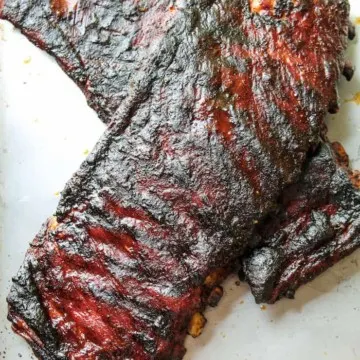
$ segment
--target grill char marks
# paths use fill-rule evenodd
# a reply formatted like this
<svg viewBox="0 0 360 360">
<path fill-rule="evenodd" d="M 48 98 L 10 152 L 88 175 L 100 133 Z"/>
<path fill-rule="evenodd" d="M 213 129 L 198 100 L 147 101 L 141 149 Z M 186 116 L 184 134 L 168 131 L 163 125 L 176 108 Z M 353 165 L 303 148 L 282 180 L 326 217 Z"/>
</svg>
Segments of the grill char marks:
<svg viewBox="0 0 360 360">
<path fill-rule="evenodd" d="M 38 308 L 39 312 L 25 312 L 16 300 L 19 289 L 14 285 L 9 301 L 11 320 L 22 319 L 29 326 L 15 329 L 34 346 L 39 338 L 42 359 L 180 359 L 184 353 L 183 342 L 190 317 L 204 308 L 212 288 L 206 285 L 208 274 L 217 269 L 226 268 L 242 255 L 252 238 L 255 224 L 269 213 L 284 187 L 298 178 L 309 148 L 318 143 L 324 115 L 334 97 L 336 83 L 343 67 L 343 55 L 348 33 L 348 4 L 344 1 L 305 1 L 306 7 L 293 7 L 280 17 L 251 13 L 248 1 L 221 0 L 191 4 L 188 8 L 177 9 L 168 28 L 152 26 L 136 40 L 142 45 L 154 37 L 159 40 L 144 48 L 144 59 L 139 55 L 138 72 L 126 80 L 125 97 L 121 101 L 106 91 L 117 110 L 115 116 L 94 150 L 66 186 L 56 213 L 56 222 L 50 221 L 34 242 L 25 259 L 25 272 L 19 273 L 19 278 L 31 278 L 31 288 L 23 287 L 25 303 Z M 51 17 L 51 22 L 40 1 L 33 3 L 13 1 L 6 2 L 1 13 L 28 33 L 35 30 L 29 16 L 35 12 L 44 32 L 41 36 L 43 46 L 55 53 L 56 47 L 51 47 L 54 35 L 61 44 L 71 44 L 86 66 L 74 67 L 71 74 L 90 76 L 96 67 L 81 54 L 81 47 L 87 44 L 90 55 L 92 28 L 85 25 L 77 43 L 64 29 L 60 38 L 52 31 L 66 26 L 69 17 Z M 127 11 L 130 3 L 105 2 L 101 4 L 80 1 L 76 7 L 90 6 L 89 15 L 97 17 L 97 27 L 108 28 L 108 19 Z M 144 16 L 149 16 L 161 5 L 157 2 L 135 21 L 141 32 Z M 111 62 L 120 65 L 122 59 L 111 53 Z M 95 51 L 101 63 L 106 47 Z M 53 335 L 42 331 L 44 320 Z M 59 62 L 64 62 L 67 55 L 62 58 L 57 52 Z"/>
<path fill-rule="evenodd" d="M 335 144 L 335 153 L 329 145 L 323 145 L 317 154 L 309 160 L 299 182 L 285 190 L 281 197 L 278 211 L 270 216 L 268 220 L 258 228 L 259 246 L 243 258 L 243 270 L 246 278 L 258 303 L 273 303 L 282 297 L 293 297 L 296 289 L 303 284 L 311 280 L 343 258 L 360 247 L 360 221 L 359 217 L 360 205 L 360 194 L 358 188 L 353 185 L 352 174 L 348 169 L 348 160 L 343 148 L 339 144 Z"/>
</svg>

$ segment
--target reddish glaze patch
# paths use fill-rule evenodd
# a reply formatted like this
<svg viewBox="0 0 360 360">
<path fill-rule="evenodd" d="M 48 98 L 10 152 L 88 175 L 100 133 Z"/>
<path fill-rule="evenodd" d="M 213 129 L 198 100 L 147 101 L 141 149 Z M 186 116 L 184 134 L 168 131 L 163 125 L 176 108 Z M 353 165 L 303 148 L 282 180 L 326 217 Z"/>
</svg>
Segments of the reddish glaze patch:
<svg viewBox="0 0 360 360">
<path fill-rule="evenodd" d="M 249 0 L 251 10 L 253 13 L 268 14 L 273 14 L 276 4 L 276 0 Z"/>
<path fill-rule="evenodd" d="M 111 199 L 107 199 L 105 207 L 109 212 L 114 214 L 120 218 L 125 219 L 125 218 L 133 220 L 135 222 L 141 222 L 141 224 L 136 225 L 140 228 L 145 232 L 151 237 L 155 237 L 163 239 L 164 242 L 169 238 L 171 230 L 167 227 L 163 225 L 159 225 L 156 220 L 152 219 L 146 212 L 140 209 L 130 208 L 123 207 Z"/>
<path fill-rule="evenodd" d="M 121 218 L 130 218 L 143 221 L 149 221 L 150 219 L 146 212 L 141 209 L 129 208 L 123 207 L 114 201 L 110 199 L 109 198 L 105 207 L 106 209 L 115 214 Z"/>
<path fill-rule="evenodd" d="M 91 226 L 88 230 L 89 235 L 95 240 L 100 241 L 103 243 L 114 245 L 116 248 L 122 252 L 124 252 L 128 255 L 131 256 L 139 251 L 140 247 L 133 237 L 128 234 L 124 233 L 115 234 L 106 230 L 102 228 L 91 228 Z"/>
<path fill-rule="evenodd" d="M 131 338 L 131 334 L 138 330 L 145 330 L 143 324 L 133 318 L 127 310 L 121 307 L 121 305 L 114 307 L 98 301 L 80 288 L 76 286 L 70 293 L 55 292 L 44 292 L 44 302 L 48 308 L 49 314 L 61 337 L 69 343 L 70 347 L 68 354 L 69 358 L 74 359 L 97 359 L 101 352 L 114 353 L 117 351 L 125 351 L 130 339 L 135 352 L 142 354 L 146 360 L 147 358 L 142 346 Z M 123 332 L 124 327 L 129 331 Z"/>
<path fill-rule="evenodd" d="M 51 8 L 54 13 L 58 16 L 64 16 L 76 9 L 77 3 L 78 5 L 79 0 L 51 0 Z"/>
<path fill-rule="evenodd" d="M 332 216 L 336 214 L 338 210 L 338 206 L 337 206 L 334 204 L 328 204 L 321 207 L 320 210 L 327 214 L 328 216 Z"/>
<path fill-rule="evenodd" d="M 12 328 L 15 332 L 23 337 L 28 341 L 31 343 L 35 343 L 38 347 L 43 347 L 44 345 L 37 335 L 36 334 L 23 319 L 19 317 L 12 313 L 8 314 L 11 315 L 12 319 Z"/>
<path fill-rule="evenodd" d="M 231 123 L 229 114 L 228 112 L 221 109 L 214 109 L 213 112 L 214 120 L 217 133 L 223 136 L 226 141 L 230 141 L 232 133 L 232 130 L 235 126 Z"/>
<path fill-rule="evenodd" d="M 249 43 L 254 43 L 258 40 L 268 44 L 267 49 L 267 54 L 275 61 L 287 67 L 295 82 L 300 82 L 306 85 L 310 88 L 316 89 L 323 97 L 324 104 L 334 97 L 333 87 L 327 86 L 328 82 L 327 79 L 334 78 L 335 73 L 324 73 L 324 65 L 314 49 L 322 49 L 321 56 L 324 57 L 324 49 L 328 56 L 330 65 L 333 52 L 334 43 L 330 33 L 324 33 L 322 39 L 313 28 L 331 28 L 332 24 L 335 27 L 337 23 L 335 16 L 320 17 L 316 14 L 326 11 L 323 4 L 318 4 L 316 10 L 306 13 L 306 15 L 299 11 L 293 11 L 286 15 L 284 19 L 284 26 L 286 26 L 286 36 L 279 34 L 275 28 L 266 29 L 259 29 L 250 21 L 246 21 L 238 24 L 244 26 L 244 32 L 251 38 L 255 38 Z M 254 62 L 261 64 L 265 54 L 261 48 L 255 47 L 249 49 Z M 254 1 L 257 8 L 261 0 Z M 332 66 L 333 71 L 337 68 Z"/>
</svg>

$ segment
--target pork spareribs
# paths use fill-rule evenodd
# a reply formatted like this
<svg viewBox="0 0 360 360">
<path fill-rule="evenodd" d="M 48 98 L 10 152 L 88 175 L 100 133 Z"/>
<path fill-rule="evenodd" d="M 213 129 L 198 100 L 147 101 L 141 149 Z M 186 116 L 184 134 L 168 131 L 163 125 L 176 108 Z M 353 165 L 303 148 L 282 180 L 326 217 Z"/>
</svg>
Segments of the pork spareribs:
<svg viewBox="0 0 360 360">
<path fill-rule="evenodd" d="M 343 54 L 347 43 L 349 6 L 344 0 L 284 1 L 271 5 L 257 1 L 233 0 L 202 1 L 175 4 L 158 2 L 147 10 L 134 6 L 134 13 L 150 22 L 153 9 L 160 4 L 171 14 L 170 27 L 149 27 L 144 39 L 160 34 L 159 41 L 131 41 L 129 47 L 145 47 L 146 59 L 139 61 L 139 67 L 127 70 L 131 77 L 123 97 L 102 108 L 113 119 L 96 147 L 66 186 L 54 217 L 49 220 L 32 243 L 9 296 L 9 316 L 15 331 L 27 339 L 40 359 L 179 359 L 184 355 L 183 342 L 190 319 L 204 308 L 211 287 L 218 283 L 211 281 L 213 272 L 226 268 L 242 255 L 252 240 L 256 225 L 270 213 L 283 190 L 299 178 L 309 150 L 318 144 L 326 112 L 337 104 L 336 83 L 344 66 Z M 2 1 L 2 16 L 18 24 L 40 44 L 48 37 L 57 44 L 50 51 L 64 52 L 66 58 L 78 53 L 79 44 L 65 41 L 63 10 L 53 6 L 42 7 L 43 1 Z M 111 29 L 111 19 L 126 10 L 134 2 L 80 1 L 77 9 L 86 4 L 89 13 L 73 12 L 82 19 L 79 28 L 87 36 L 96 38 L 100 28 Z M 90 69 L 83 80 L 79 74 L 78 82 L 90 82 L 98 92 L 101 87 L 101 75 L 97 86 Z M 68 71 L 75 80 L 81 61 L 74 55 L 75 66 L 69 65 Z M 104 43 L 101 51 L 117 49 Z M 116 26 L 109 34 L 110 38 L 117 36 Z M 92 62 L 83 57 L 84 68 Z M 45 30 L 50 22 L 54 31 Z M 112 54 L 112 61 L 116 63 L 118 57 Z"/>
</svg>

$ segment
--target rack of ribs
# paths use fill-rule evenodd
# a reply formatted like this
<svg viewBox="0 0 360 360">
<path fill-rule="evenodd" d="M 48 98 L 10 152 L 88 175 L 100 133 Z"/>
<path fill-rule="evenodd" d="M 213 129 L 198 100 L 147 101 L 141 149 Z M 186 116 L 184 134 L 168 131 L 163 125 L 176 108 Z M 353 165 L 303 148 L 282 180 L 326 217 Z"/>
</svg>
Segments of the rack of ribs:
<svg viewBox="0 0 360 360">
<path fill-rule="evenodd" d="M 265 2 L 238 0 L 195 1 L 178 5 L 163 1 L 151 2 L 145 10 L 137 2 L 81 1 L 69 12 L 70 1 L 52 3 L 4 0 L 0 15 L 18 25 L 28 37 L 56 56 L 63 68 L 82 88 L 90 103 L 110 125 L 93 151 L 64 189 L 56 214 L 47 221 L 31 245 L 8 298 L 10 319 L 14 330 L 26 339 L 40 359 L 182 359 L 185 350 L 183 343 L 189 324 L 201 322 L 200 313 L 231 266 L 250 246 L 257 227 L 271 212 L 283 190 L 299 178 L 308 153 L 319 143 L 326 112 L 337 108 L 336 83 L 345 65 L 343 57 L 349 31 L 347 2 L 342 0 Z M 128 24 L 117 23 L 118 15 L 129 20 Z M 99 37 L 103 29 L 108 37 L 104 44 Z M 112 67 L 125 69 L 110 77 Z M 127 50 L 115 49 L 127 39 Z M 134 32 L 122 31 L 131 25 L 137 27 Z M 135 60 L 126 62 L 126 50 Z M 170 14 L 166 21 L 158 12 Z M 109 61 L 103 55 L 108 49 Z"/>
<path fill-rule="evenodd" d="M 72 0 L 9 0 L 4 2 L 1 12 L 1 17 L 12 22 L 16 26 L 34 43 L 55 57 L 61 67 L 76 83 L 84 93 L 90 106 L 95 109 L 102 121 L 108 123 L 122 102 L 129 96 L 129 92 L 136 83 L 151 75 L 153 65 L 162 50 L 165 57 L 171 56 L 172 50 L 166 48 L 176 46 L 175 40 L 176 36 L 172 37 L 173 27 L 177 27 L 177 31 L 181 30 L 181 10 L 172 5 L 173 1 L 165 0 L 139 1 L 131 0 L 114 1 L 110 0 L 99 1 L 89 0 L 76 1 Z"/>
<path fill-rule="evenodd" d="M 116 1 L 106 0 L 100 2 L 93 0 L 3 0 L 0 4 L 0 17 L 10 21 L 26 35 L 28 39 L 53 56 L 62 68 L 84 92 L 90 106 L 95 109 L 102 121 L 108 123 L 113 117 L 121 103 L 128 97 L 132 87 L 137 83 L 148 77 L 159 53 L 163 52 L 165 57 L 171 53 L 169 47 L 176 46 L 175 41 L 174 27 L 181 31 L 180 23 L 183 18 L 183 12 L 192 13 L 188 18 L 196 24 L 198 13 L 205 7 L 211 6 L 214 0 L 194 1 L 191 8 L 182 1 L 164 0 L 139 1 L 131 0 Z M 282 26 L 280 18 L 283 14 L 301 10 L 306 12 L 312 3 L 304 0 L 295 2 L 287 1 L 280 2 L 265 0 L 237 0 L 231 5 L 242 13 L 242 8 L 251 5 L 252 16 L 246 8 L 247 17 L 254 16 L 253 22 L 248 29 L 240 28 L 235 24 L 224 24 L 228 32 L 227 37 L 237 38 L 236 41 L 260 42 L 265 20 L 273 27 L 272 32 L 283 32 Z M 286 45 L 300 50 L 303 42 L 310 48 L 310 42 L 319 42 L 322 35 L 318 36 L 316 29 L 312 29 L 313 40 L 308 40 L 304 27 L 294 31 L 299 37 L 295 44 L 286 43 Z M 283 54 L 277 53 L 278 61 L 286 62 L 293 67 L 298 66 L 296 58 L 285 59 L 288 53 L 285 47 Z M 350 79 L 354 70 L 345 62 L 343 69 L 345 75 Z M 330 44 L 334 45 L 330 31 L 326 37 L 328 51 L 332 51 Z M 348 33 L 351 40 L 355 35 L 354 26 L 348 23 Z M 337 111 L 336 97 L 330 105 L 330 111 Z M 206 31 L 220 35 L 218 30 L 209 27 Z M 316 21 L 313 25 L 329 27 L 324 22 Z M 224 6 L 220 3 L 219 13 L 228 6 L 224 0 Z M 312 63 L 318 63 L 316 55 L 312 53 Z M 347 6 L 346 1 L 341 0 L 339 6 Z M 322 77 L 328 65 L 326 63 L 321 72 Z M 217 46 L 221 46 L 221 39 L 217 38 Z M 332 6 L 338 6 L 335 1 Z M 319 16 L 313 13 L 309 16 Z M 280 41 L 277 46 L 282 46 Z"/>
</svg>

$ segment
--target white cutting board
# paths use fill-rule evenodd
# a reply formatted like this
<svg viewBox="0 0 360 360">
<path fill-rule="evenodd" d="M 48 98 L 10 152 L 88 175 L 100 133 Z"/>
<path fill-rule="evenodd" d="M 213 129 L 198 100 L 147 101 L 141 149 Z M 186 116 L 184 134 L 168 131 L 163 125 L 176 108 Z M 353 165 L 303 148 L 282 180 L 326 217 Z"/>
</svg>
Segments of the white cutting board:
<svg viewBox="0 0 360 360">
<path fill-rule="evenodd" d="M 7 308 L 5 299 L 9 289 L 11 276 L 16 273 L 22 261 L 29 242 L 38 231 L 42 223 L 54 210 L 59 199 L 58 195 L 65 183 L 77 169 L 104 130 L 104 126 L 97 118 L 96 114 L 87 106 L 83 95 L 74 83 L 65 75 L 51 58 L 30 43 L 7 23 L 0 21 L 0 277 L 0 359 L 14 360 L 20 358 L 28 360 L 34 357 L 23 339 L 13 334 L 6 319 Z M 246 285 L 235 286 L 236 277 L 230 277 L 225 286 L 225 294 L 217 309 L 209 309 L 206 313 L 208 322 L 202 336 L 195 340 L 188 338 L 186 360 L 230 360 L 234 359 L 249 360 L 360 360 L 360 252 L 357 252 L 297 292 L 295 300 L 282 300 L 275 305 L 262 309 L 255 303 Z M 350 154 L 353 166 L 360 169 L 360 105 L 345 101 L 353 98 L 355 93 L 360 92 L 360 42 L 351 42 L 347 56 L 359 69 L 351 83 L 342 80 L 340 91 L 342 106 L 339 115 L 328 117 L 330 137 L 342 142 Z M 352 18 L 360 17 L 360 0 L 352 0 Z M 356 30 L 360 38 L 360 24 Z"/>
</svg>

